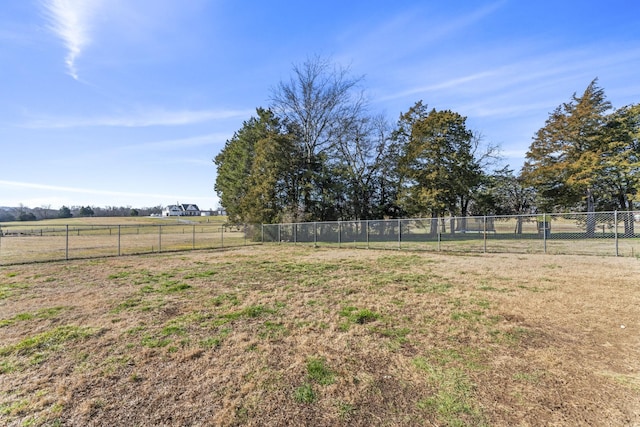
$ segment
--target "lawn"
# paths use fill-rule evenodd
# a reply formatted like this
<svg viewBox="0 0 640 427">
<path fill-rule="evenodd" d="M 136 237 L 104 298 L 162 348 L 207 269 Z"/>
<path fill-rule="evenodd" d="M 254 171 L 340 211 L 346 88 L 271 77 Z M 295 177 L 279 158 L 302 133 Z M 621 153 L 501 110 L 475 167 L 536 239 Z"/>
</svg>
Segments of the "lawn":
<svg viewBox="0 0 640 427">
<path fill-rule="evenodd" d="M 265 245 L 224 250 L 158 254 L 0 267 L 0 424 L 21 426 L 60 425 L 306 425 L 310 426 L 521 425 L 636 425 L 640 423 L 639 262 L 634 258 L 590 257 L 532 254 L 454 254 Z"/>
</svg>

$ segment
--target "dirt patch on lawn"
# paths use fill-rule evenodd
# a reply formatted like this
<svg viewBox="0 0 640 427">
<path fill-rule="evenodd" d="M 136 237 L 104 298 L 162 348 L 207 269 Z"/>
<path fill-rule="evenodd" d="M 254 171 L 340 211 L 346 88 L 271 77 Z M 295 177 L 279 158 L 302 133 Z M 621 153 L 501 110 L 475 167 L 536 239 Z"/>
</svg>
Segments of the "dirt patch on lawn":
<svg viewBox="0 0 640 427">
<path fill-rule="evenodd" d="M 173 425 L 177 426 L 286 425 L 332 426 L 497 425 L 640 425 L 640 264 L 637 259 L 531 255 L 450 255 L 411 252 L 266 246 L 224 251 L 207 251 L 3 267 L 0 271 L 0 425 Z"/>
</svg>

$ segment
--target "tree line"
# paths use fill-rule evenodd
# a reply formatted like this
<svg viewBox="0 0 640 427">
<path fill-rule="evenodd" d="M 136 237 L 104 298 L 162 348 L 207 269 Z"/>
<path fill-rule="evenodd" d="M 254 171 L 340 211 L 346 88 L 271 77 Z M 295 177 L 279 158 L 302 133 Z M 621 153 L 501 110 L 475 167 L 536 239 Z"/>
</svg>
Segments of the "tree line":
<svg viewBox="0 0 640 427">
<path fill-rule="evenodd" d="M 269 108 L 256 108 L 256 115 L 245 121 L 214 159 L 217 169 L 215 189 L 232 222 L 261 223 L 378 219 L 383 218 L 521 214 L 541 212 L 615 210 L 632 210 L 638 207 L 637 194 L 640 183 L 640 107 L 637 103 L 614 110 L 595 79 L 580 96 L 574 94 L 569 101 L 556 108 L 533 138 L 522 170 L 517 174 L 508 167 L 498 168 L 499 148 L 485 143 L 480 133 L 469 128 L 465 116 L 450 110 L 438 110 L 418 101 L 399 117 L 394 125 L 370 111 L 361 86 L 363 79 L 323 58 L 315 57 L 293 67 L 293 75 L 273 88 Z"/>
<path fill-rule="evenodd" d="M 134 216 L 148 216 L 152 214 L 161 214 L 162 210 L 162 206 L 138 208 L 133 208 L 130 206 L 108 206 L 104 207 L 78 206 L 63 206 L 58 209 L 52 209 L 50 205 L 44 205 L 40 207 L 32 208 L 21 205 L 17 207 L 6 207 L 0 208 L 0 222 L 23 221 L 33 221 L 45 219 L 81 217 L 111 217 Z"/>
</svg>

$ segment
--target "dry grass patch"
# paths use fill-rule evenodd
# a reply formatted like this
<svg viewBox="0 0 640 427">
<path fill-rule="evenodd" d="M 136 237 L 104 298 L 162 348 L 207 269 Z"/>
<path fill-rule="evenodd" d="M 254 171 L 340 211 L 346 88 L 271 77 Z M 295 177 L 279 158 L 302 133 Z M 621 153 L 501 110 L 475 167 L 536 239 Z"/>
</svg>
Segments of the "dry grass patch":
<svg viewBox="0 0 640 427">
<path fill-rule="evenodd" d="M 637 330 L 640 326 L 638 276 L 640 265 L 635 259 L 491 255 L 478 256 L 267 246 L 220 252 L 201 252 L 16 266 L 0 270 L 0 425 L 265 425 L 357 425 L 630 425 L 640 423 L 639 346 Z"/>
</svg>

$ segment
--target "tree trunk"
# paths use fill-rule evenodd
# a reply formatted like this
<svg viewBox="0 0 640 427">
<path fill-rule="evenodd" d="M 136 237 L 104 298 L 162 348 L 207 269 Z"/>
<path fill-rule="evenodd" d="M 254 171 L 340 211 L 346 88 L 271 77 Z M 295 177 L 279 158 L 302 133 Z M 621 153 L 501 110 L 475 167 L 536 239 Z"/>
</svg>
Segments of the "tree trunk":
<svg viewBox="0 0 640 427">
<path fill-rule="evenodd" d="M 588 188 L 586 197 L 587 205 L 587 216 L 586 233 L 586 237 L 594 237 L 595 235 L 596 220 L 595 211 L 595 207 L 594 198 L 592 192 L 590 188 Z"/>
<path fill-rule="evenodd" d="M 624 216 L 624 237 L 628 237 L 631 238 L 635 237 L 634 221 L 633 202 L 634 201 L 630 200 L 625 196 L 623 205 L 627 212 L 623 214 Z"/>
<path fill-rule="evenodd" d="M 461 213 L 461 217 L 457 218 L 457 225 L 455 229 L 457 231 L 463 231 L 463 232 L 467 230 L 467 226 L 468 208 L 470 202 L 470 198 L 466 198 L 462 196 L 460 198 Z M 453 227 L 451 227 L 452 231 L 453 233 Z"/>
<path fill-rule="evenodd" d="M 523 223 L 523 217 L 521 216 L 517 216 L 517 220 L 515 233 L 519 235 L 523 234 L 522 233 Z"/>
<path fill-rule="evenodd" d="M 436 213 L 432 213 L 430 230 L 429 235 L 430 237 L 434 237 L 437 235 L 438 227 L 438 216 Z"/>
</svg>

